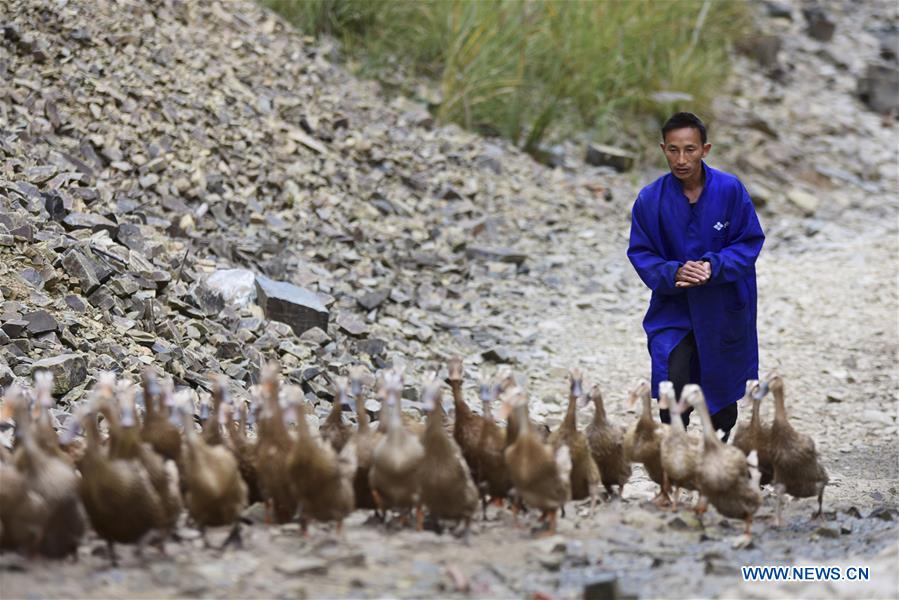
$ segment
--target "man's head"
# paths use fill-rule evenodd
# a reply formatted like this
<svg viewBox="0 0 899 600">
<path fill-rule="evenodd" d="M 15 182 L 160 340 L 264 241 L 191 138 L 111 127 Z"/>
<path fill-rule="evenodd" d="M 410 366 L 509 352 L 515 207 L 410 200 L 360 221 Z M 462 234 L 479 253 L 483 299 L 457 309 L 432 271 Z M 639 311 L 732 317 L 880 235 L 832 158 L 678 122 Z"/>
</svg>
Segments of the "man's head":
<svg viewBox="0 0 899 600">
<path fill-rule="evenodd" d="M 701 160 L 707 156 L 711 148 L 711 144 L 707 143 L 707 135 L 705 125 L 697 116 L 691 113 L 681 112 L 670 117 L 662 127 L 662 142 L 660 146 L 665 156 L 672 174 L 683 182 L 698 182 L 702 176 Z"/>
</svg>

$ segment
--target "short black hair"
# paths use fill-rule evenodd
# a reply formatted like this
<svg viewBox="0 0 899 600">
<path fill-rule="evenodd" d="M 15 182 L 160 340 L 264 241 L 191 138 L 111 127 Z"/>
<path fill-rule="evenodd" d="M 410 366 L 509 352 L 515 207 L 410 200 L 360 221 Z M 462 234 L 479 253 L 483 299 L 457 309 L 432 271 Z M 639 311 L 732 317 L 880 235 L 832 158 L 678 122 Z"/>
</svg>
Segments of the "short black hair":
<svg viewBox="0 0 899 600">
<path fill-rule="evenodd" d="M 707 133 L 705 125 L 699 117 L 692 113 L 686 112 L 679 112 L 671 116 L 662 127 L 661 131 L 663 143 L 666 135 L 670 131 L 687 127 L 697 129 L 700 134 L 701 142 L 703 145 L 707 143 Z"/>
</svg>

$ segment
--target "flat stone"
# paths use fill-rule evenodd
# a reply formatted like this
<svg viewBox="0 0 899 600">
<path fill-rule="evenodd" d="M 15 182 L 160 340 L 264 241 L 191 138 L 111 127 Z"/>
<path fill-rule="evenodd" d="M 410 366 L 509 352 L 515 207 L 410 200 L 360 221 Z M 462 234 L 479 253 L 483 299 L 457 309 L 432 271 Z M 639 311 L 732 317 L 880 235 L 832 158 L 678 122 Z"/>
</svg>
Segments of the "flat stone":
<svg viewBox="0 0 899 600">
<path fill-rule="evenodd" d="M 333 340 L 325 331 L 318 327 L 312 327 L 299 336 L 302 341 L 322 346 L 329 343 Z"/>
<path fill-rule="evenodd" d="M 803 14 L 807 22 L 807 26 L 806 33 L 814 39 L 825 42 L 830 41 L 832 38 L 835 30 L 836 24 L 822 7 L 818 6 L 811 6 L 803 10 Z"/>
<path fill-rule="evenodd" d="M 354 337 L 366 337 L 369 332 L 369 328 L 357 317 L 351 314 L 341 314 L 337 320 L 337 324 L 342 332 Z"/>
<path fill-rule="evenodd" d="M 384 354 L 388 343 L 384 340 L 376 338 L 372 338 L 366 340 L 360 341 L 357 345 L 358 352 L 366 354 L 370 356 L 379 356 Z"/>
<path fill-rule="evenodd" d="M 29 322 L 23 319 L 11 319 L 4 322 L 0 327 L 10 338 L 18 338 L 24 336 L 29 324 Z"/>
<path fill-rule="evenodd" d="M 311 291 L 287 282 L 279 282 L 260 275 L 255 279 L 258 303 L 268 319 L 282 322 L 288 324 L 298 336 L 313 327 L 318 327 L 323 330 L 327 329 L 330 313 L 322 303 L 316 294 Z"/>
<path fill-rule="evenodd" d="M 762 67 L 769 68 L 775 66 L 782 46 L 782 40 L 780 36 L 775 34 L 758 34 L 760 35 L 749 36 L 741 40 L 737 44 L 737 49 L 759 63 Z"/>
<path fill-rule="evenodd" d="M 275 570 L 281 573 L 289 576 L 310 575 L 322 575 L 328 573 L 328 563 L 322 560 L 313 558 L 289 558 L 279 561 L 275 566 Z"/>
<path fill-rule="evenodd" d="M 368 311 L 372 310 L 380 306 L 389 296 L 389 290 L 379 290 L 368 292 L 357 298 L 357 303 Z"/>
<path fill-rule="evenodd" d="M 585 162 L 591 165 L 598 166 L 609 166 L 621 172 L 630 170 L 633 166 L 636 159 L 635 155 L 622 149 L 610 146 L 598 144 L 589 144 L 586 151 Z"/>
<path fill-rule="evenodd" d="M 899 68 L 893 65 L 870 63 L 867 67 L 865 75 L 858 80 L 858 91 L 860 99 L 872 110 L 879 113 L 888 114 L 899 109 Z"/>
<path fill-rule="evenodd" d="M 481 353 L 481 355 L 484 360 L 496 363 L 504 363 L 502 364 L 517 362 L 514 356 L 508 348 L 500 346 L 497 347 L 492 348 Z"/>
<path fill-rule="evenodd" d="M 84 382 L 87 374 L 85 361 L 81 355 L 75 354 L 63 354 L 56 356 L 42 359 L 33 363 L 32 372 L 47 370 L 53 375 L 53 395 L 62 395 Z"/>
<path fill-rule="evenodd" d="M 470 259 L 474 260 L 493 261 L 518 265 L 524 263 L 527 259 L 527 255 L 509 248 L 497 247 L 475 246 L 468 246 L 466 249 L 466 256 Z"/>
<path fill-rule="evenodd" d="M 613 573 L 606 573 L 594 577 L 584 585 L 583 592 L 583 600 L 618 600 L 620 597 L 617 580 L 617 576 Z"/>
<path fill-rule="evenodd" d="M 76 280 L 84 293 L 89 294 L 102 284 L 97 272 L 95 263 L 89 258 L 81 252 L 73 248 L 69 250 L 63 255 L 62 262 L 63 266 L 68 274 Z"/>
<path fill-rule="evenodd" d="M 107 218 L 97 214 L 93 213 L 72 212 L 63 219 L 63 223 L 67 228 L 72 229 L 86 228 L 96 232 L 102 230 L 106 230 L 114 237 L 118 227 L 116 223 Z"/>
<path fill-rule="evenodd" d="M 819 204 L 819 199 L 815 196 L 798 188 L 794 188 L 788 192 L 787 199 L 791 204 L 797 208 L 806 216 L 813 216 Z"/>
<path fill-rule="evenodd" d="M 39 310 L 24 314 L 22 319 L 28 323 L 27 328 L 28 332 L 33 335 L 57 330 L 59 326 L 57 321 L 47 311 Z"/>
</svg>

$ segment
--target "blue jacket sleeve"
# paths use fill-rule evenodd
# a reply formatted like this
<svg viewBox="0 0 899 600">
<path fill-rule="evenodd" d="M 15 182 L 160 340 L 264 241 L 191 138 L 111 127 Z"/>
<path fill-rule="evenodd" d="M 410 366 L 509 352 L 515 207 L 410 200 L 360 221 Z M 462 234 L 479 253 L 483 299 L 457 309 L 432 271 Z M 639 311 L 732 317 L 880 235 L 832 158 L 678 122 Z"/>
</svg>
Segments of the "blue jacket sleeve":
<svg viewBox="0 0 899 600">
<path fill-rule="evenodd" d="M 642 281 L 654 292 L 670 295 L 681 294 L 684 290 L 675 286 L 675 277 L 677 269 L 682 265 L 679 261 L 669 261 L 659 256 L 651 238 L 642 223 L 639 208 L 640 203 L 639 197 L 632 211 L 632 220 L 629 245 L 627 255 Z"/>
<path fill-rule="evenodd" d="M 754 206 L 747 191 L 741 186 L 742 197 L 731 221 L 732 236 L 728 244 L 717 252 L 707 252 L 701 258 L 709 261 L 711 268 L 711 277 L 707 285 L 712 285 L 733 282 L 745 277 L 753 267 L 761 251 L 765 237 L 755 211 Z"/>
</svg>

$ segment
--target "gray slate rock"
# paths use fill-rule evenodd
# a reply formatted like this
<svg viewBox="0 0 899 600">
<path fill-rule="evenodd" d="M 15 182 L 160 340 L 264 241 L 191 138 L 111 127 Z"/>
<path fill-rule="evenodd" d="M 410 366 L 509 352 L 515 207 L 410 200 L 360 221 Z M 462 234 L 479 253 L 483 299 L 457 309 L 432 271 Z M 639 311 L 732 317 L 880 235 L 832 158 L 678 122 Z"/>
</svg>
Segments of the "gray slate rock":
<svg viewBox="0 0 899 600">
<path fill-rule="evenodd" d="M 84 294 L 89 294 L 102 284 L 98 275 L 94 262 L 81 252 L 73 248 L 67 251 L 63 256 L 62 263 L 69 275 L 77 280 Z"/>
<path fill-rule="evenodd" d="M 47 311 L 41 310 L 37 310 L 23 315 L 23 320 L 28 322 L 27 328 L 28 332 L 33 335 L 57 330 L 59 326 L 57 321 Z"/>
<path fill-rule="evenodd" d="M 835 29 L 835 23 L 821 6 L 813 6 L 802 10 L 807 22 L 807 34 L 814 39 L 825 42 L 832 40 Z"/>
<path fill-rule="evenodd" d="M 469 259 L 476 260 L 491 261 L 516 264 L 519 265 L 526 261 L 528 255 L 509 248 L 478 246 L 468 246 L 466 249 L 466 255 Z"/>
<path fill-rule="evenodd" d="M 297 335 L 301 335 L 306 331 L 316 326 L 326 332 L 330 313 L 315 294 L 311 291 L 287 282 L 278 282 L 261 275 L 256 278 L 256 286 L 258 302 L 267 318 L 271 320 L 280 321 L 289 325 Z"/>
<path fill-rule="evenodd" d="M 608 166 L 612 167 L 618 171 L 627 171 L 632 168 L 636 159 L 635 155 L 622 149 L 616 148 L 611 146 L 596 144 L 589 144 L 586 151 L 585 162 L 591 165 L 598 166 Z"/>
<path fill-rule="evenodd" d="M 867 67 L 865 75 L 858 80 L 858 91 L 860 99 L 873 111 L 886 114 L 899 110 L 899 68 L 893 65 L 870 63 Z"/>
<path fill-rule="evenodd" d="M 42 359 L 33 363 L 32 368 L 32 373 L 45 370 L 50 372 L 53 376 L 53 395 L 62 395 L 84 382 L 87 374 L 85 361 L 81 355 L 75 354 L 63 354 L 56 356 Z"/>
</svg>

